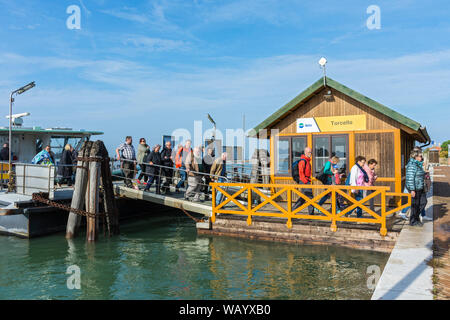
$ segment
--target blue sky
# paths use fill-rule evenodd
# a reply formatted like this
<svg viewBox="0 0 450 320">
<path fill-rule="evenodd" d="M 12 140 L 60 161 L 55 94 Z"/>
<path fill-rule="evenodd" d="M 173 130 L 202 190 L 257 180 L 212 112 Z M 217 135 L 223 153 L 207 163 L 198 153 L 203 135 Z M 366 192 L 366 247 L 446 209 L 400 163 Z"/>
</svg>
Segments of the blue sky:
<svg viewBox="0 0 450 320">
<path fill-rule="evenodd" d="M 14 113 L 31 112 L 31 118 L 25 119 L 25 125 L 58 126 L 105 131 L 103 138 L 110 150 L 124 140 L 124 136 L 145 137 L 153 144 L 160 143 L 162 134 L 169 134 L 178 127 L 192 130 L 194 120 L 202 120 L 204 128 L 210 127 L 205 113 L 211 113 L 221 129 L 242 127 L 242 115 L 246 114 L 246 128 L 255 126 L 319 78 L 322 74 L 317 62 L 322 55 L 328 59 L 327 72 L 330 77 L 402 113 L 426 126 L 433 140 L 440 141 L 450 139 L 448 132 L 450 97 L 450 3 L 446 1 L 370 1 L 218 0 L 115 1 L 97 0 L 12 1 L 0 0 L 0 97 L 3 101 L 3 111 L 7 115 L 9 92 L 33 80 L 38 86 L 16 99 Z M 381 30 L 369 30 L 366 25 L 368 5 L 379 5 L 381 12 Z M 81 9 L 81 30 L 68 30 L 66 7 L 77 4 Z M 0 125 L 7 125 L 7 120 L 1 115 Z"/>
</svg>

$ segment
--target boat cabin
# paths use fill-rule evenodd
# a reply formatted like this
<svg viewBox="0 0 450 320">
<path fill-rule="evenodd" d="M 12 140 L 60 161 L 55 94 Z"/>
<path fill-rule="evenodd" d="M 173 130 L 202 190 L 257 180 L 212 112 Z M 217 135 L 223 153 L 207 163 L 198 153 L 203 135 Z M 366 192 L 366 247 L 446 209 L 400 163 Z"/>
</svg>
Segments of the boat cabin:
<svg viewBox="0 0 450 320">
<path fill-rule="evenodd" d="M 45 129 L 40 127 L 28 127 L 14 126 L 12 129 L 12 147 L 11 149 L 14 162 L 26 163 L 30 163 L 34 156 L 43 149 L 46 145 L 50 145 L 53 153 L 54 153 L 56 163 L 58 163 L 66 144 L 69 143 L 78 151 L 84 141 L 89 140 L 91 135 L 100 135 L 104 133 L 97 131 L 73 130 L 70 128 L 49 128 Z M 9 139 L 9 127 L 0 127 L 0 147 L 2 147 L 4 143 L 8 143 Z"/>
</svg>

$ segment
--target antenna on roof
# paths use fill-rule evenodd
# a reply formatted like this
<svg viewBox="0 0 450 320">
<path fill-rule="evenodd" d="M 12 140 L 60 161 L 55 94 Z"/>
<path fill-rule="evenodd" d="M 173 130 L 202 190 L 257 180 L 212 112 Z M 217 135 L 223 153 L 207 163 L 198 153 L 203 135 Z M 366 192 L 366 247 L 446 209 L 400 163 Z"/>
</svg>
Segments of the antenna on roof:
<svg viewBox="0 0 450 320">
<path fill-rule="evenodd" d="M 27 112 L 26 113 L 14 114 L 11 115 L 12 121 L 12 125 L 17 126 L 21 126 L 23 124 L 23 120 L 22 118 L 31 114 Z M 8 119 L 11 117 L 8 115 L 5 117 Z"/>
<path fill-rule="evenodd" d="M 322 67 L 323 71 L 323 76 L 324 86 L 326 86 L 326 69 L 325 64 L 326 66 L 327 61 L 325 57 L 322 57 L 318 62 L 321 67 Z"/>
</svg>

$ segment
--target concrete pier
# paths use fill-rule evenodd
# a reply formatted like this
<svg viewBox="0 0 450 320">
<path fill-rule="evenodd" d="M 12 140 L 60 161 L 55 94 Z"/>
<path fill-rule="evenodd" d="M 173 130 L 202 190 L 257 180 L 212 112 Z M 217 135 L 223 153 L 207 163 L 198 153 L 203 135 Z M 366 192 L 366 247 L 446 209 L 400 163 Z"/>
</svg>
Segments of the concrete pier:
<svg viewBox="0 0 450 320">
<path fill-rule="evenodd" d="M 433 286 L 432 282 L 433 268 L 426 263 L 433 258 L 432 246 L 433 244 L 433 221 L 426 221 L 422 227 L 413 227 L 406 225 L 402 230 L 377 285 L 371 300 L 433 300 Z M 433 188 L 432 186 L 427 196 L 426 216 L 432 218 L 433 216 Z M 431 176 L 434 171 L 430 170 Z"/>
</svg>

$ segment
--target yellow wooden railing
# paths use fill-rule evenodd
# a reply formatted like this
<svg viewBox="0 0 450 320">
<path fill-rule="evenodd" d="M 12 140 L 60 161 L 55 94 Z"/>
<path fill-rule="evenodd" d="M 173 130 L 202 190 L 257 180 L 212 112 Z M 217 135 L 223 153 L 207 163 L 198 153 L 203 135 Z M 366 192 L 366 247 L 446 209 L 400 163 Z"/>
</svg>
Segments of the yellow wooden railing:
<svg viewBox="0 0 450 320">
<path fill-rule="evenodd" d="M 325 185 L 268 184 L 221 183 L 210 183 L 212 187 L 212 213 L 211 220 L 214 224 L 217 214 L 234 214 L 247 216 L 247 224 L 251 225 L 253 216 L 287 218 L 287 228 L 292 228 L 292 219 L 307 219 L 331 221 L 331 231 L 337 231 L 337 221 L 359 222 L 366 223 L 381 224 L 380 233 L 383 237 L 387 234 L 386 217 L 411 205 L 411 194 L 389 192 L 390 187 L 380 186 L 365 187 L 359 186 Z M 386 197 L 406 197 L 408 202 L 391 209 L 386 206 Z M 366 206 L 366 202 L 379 195 L 381 199 L 381 212 L 377 213 Z M 331 194 L 331 211 L 327 210 L 316 202 L 327 194 Z M 350 195 L 351 190 L 371 190 L 372 192 L 358 201 Z M 358 207 L 364 212 L 368 213 L 371 217 L 348 217 L 344 215 Z M 348 204 L 342 211 L 338 212 L 336 206 L 336 199 L 338 195 L 342 196 Z M 294 194 L 306 200 L 303 204 L 294 210 L 292 210 Z M 312 215 L 300 212 L 309 206 L 314 206 L 321 214 Z M 315 189 L 319 191 L 317 195 L 310 198 L 302 193 L 302 189 Z M 262 201 L 258 204 L 253 204 L 252 194 L 259 196 Z M 223 193 L 220 204 L 216 205 L 217 192 Z M 275 208 L 268 211 L 261 210 L 269 204 Z M 276 200 L 283 195 L 288 200 L 282 202 Z M 265 194 L 261 189 L 272 190 L 271 195 Z M 225 208 L 229 203 L 232 207 Z M 286 209 L 281 205 L 286 203 Z"/>
</svg>

